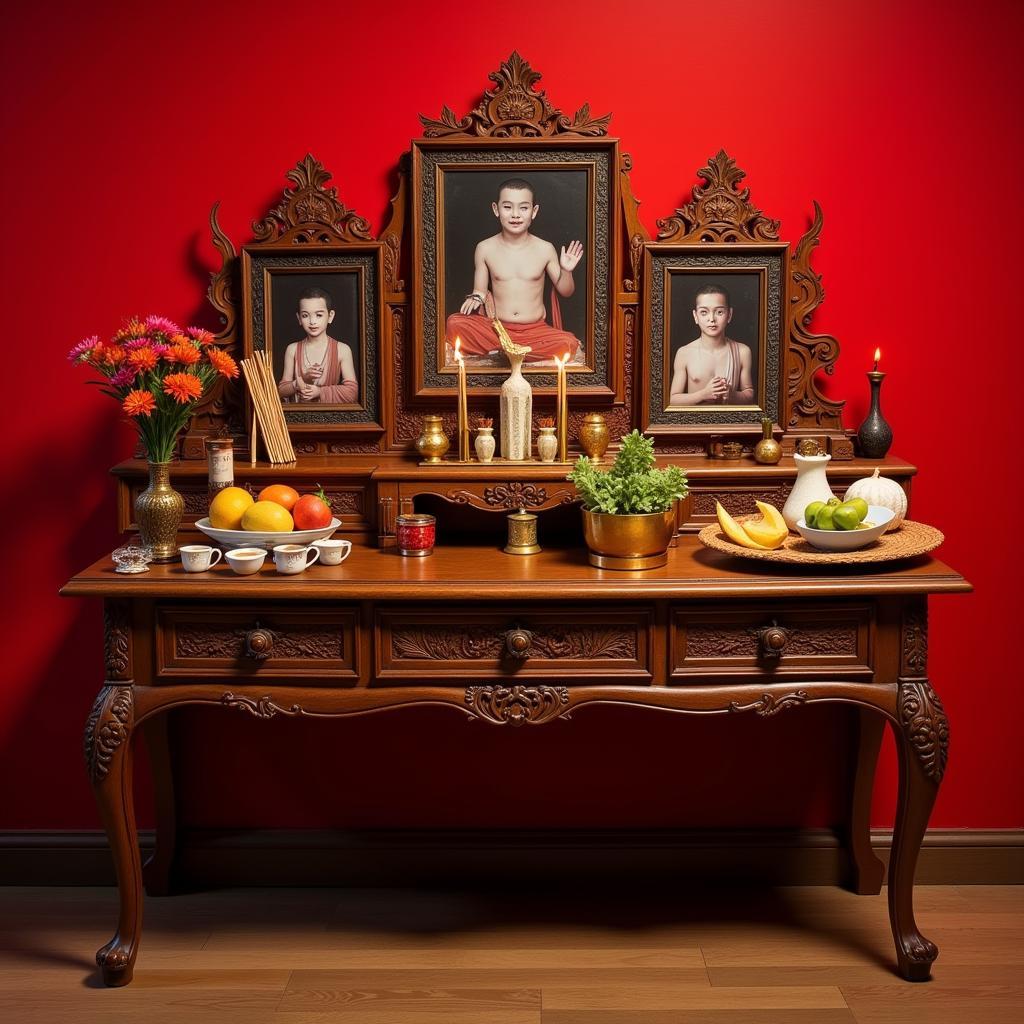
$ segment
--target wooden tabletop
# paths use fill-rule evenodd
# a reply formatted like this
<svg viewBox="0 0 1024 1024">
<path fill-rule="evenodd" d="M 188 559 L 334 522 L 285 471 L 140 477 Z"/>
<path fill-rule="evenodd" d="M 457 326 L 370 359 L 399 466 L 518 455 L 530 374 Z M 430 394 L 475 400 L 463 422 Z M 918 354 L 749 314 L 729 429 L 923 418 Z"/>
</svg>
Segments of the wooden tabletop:
<svg viewBox="0 0 1024 1024">
<path fill-rule="evenodd" d="M 65 596 L 200 598 L 391 600 L 395 599 L 452 600 L 675 598 L 764 597 L 766 593 L 780 597 L 969 592 L 972 586 L 958 573 L 930 555 L 898 562 L 860 566 L 786 566 L 734 557 L 705 548 L 695 536 L 682 536 L 664 568 L 634 572 L 596 569 L 588 564 L 585 547 L 548 548 L 533 556 L 506 555 L 499 546 L 443 546 L 426 558 L 404 557 L 394 550 L 356 544 L 350 556 L 339 566 L 314 565 L 300 575 L 288 576 L 277 574 L 270 556 L 257 575 L 237 576 L 224 561 L 206 573 L 186 574 L 178 562 L 151 566 L 148 572 L 135 575 L 117 574 L 108 555 L 72 578 L 59 592 Z"/>
</svg>

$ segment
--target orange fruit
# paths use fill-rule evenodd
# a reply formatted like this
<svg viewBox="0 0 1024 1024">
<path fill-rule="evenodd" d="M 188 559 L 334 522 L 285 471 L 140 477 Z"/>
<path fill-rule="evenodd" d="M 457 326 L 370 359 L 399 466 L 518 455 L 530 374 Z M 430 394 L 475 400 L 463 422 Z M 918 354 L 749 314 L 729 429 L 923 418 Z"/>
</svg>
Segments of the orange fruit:
<svg viewBox="0 0 1024 1024">
<path fill-rule="evenodd" d="M 242 529 L 241 523 L 242 517 L 248 507 L 253 504 L 253 497 L 242 488 L 231 486 L 217 492 L 209 508 L 209 517 L 211 526 L 217 529 L 237 530 Z"/>
<path fill-rule="evenodd" d="M 272 484 L 259 491 L 258 500 L 274 502 L 290 512 L 300 497 L 299 492 L 287 485 L 279 484 Z"/>
<path fill-rule="evenodd" d="M 243 530 L 260 532 L 290 532 L 294 528 L 291 514 L 281 506 L 274 502 L 268 501 L 257 501 L 246 509 L 241 520 L 241 526 Z"/>
</svg>

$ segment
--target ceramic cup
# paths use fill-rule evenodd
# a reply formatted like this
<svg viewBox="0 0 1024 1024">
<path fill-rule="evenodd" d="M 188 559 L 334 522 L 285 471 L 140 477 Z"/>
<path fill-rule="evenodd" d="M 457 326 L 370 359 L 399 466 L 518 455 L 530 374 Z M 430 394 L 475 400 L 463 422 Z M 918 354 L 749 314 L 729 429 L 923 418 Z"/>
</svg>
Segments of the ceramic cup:
<svg viewBox="0 0 1024 1024">
<path fill-rule="evenodd" d="M 297 574 L 302 572 L 320 558 L 320 550 L 315 547 L 296 544 L 285 544 L 273 547 L 273 556 L 276 566 L 277 572 L 283 574 Z"/>
<path fill-rule="evenodd" d="M 186 545 L 179 548 L 183 569 L 187 572 L 203 572 L 209 570 L 221 560 L 223 553 L 220 549 L 205 545 Z"/>
<path fill-rule="evenodd" d="M 256 573 L 263 566 L 267 553 L 265 549 L 252 547 L 232 549 L 225 554 L 225 559 L 236 574 L 247 575 Z"/>
<path fill-rule="evenodd" d="M 328 565 L 337 565 L 344 561 L 352 551 L 352 542 L 344 539 L 322 539 L 314 542 L 313 546 L 319 550 L 321 564 Z"/>
</svg>

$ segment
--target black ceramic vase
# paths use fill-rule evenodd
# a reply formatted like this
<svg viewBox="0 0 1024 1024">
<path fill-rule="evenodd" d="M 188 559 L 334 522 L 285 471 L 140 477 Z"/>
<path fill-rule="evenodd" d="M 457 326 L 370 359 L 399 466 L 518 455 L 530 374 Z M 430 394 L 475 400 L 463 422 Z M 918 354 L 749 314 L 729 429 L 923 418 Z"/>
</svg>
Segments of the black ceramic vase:
<svg viewBox="0 0 1024 1024">
<path fill-rule="evenodd" d="M 862 457 L 873 459 L 883 459 L 891 446 L 893 436 L 892 429 L 883 417 L 880 406 L 880 390 L 885 374 L 879 371 L 870 371 L 866 374 L 870 382 L 871 391 L 870 408 L 867 416 L 858 431 L 859 450 Z"/>
</svg>

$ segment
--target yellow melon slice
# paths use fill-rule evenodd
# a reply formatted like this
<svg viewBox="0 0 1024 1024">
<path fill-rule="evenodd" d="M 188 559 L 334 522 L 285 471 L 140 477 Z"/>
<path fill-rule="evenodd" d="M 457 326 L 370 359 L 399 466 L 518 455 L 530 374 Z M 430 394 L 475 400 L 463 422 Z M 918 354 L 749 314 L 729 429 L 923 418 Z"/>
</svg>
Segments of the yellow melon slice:
<svg viewBox="0 0 1024 1024">
<path fill-rule="evenodd" d="M 715 504 L 717 517 L 723 531 L 730 540 L 739 545 L 750 548 L 764 548 L 765 546 L 752 539 L 719 502 Z"/>
</svg>

